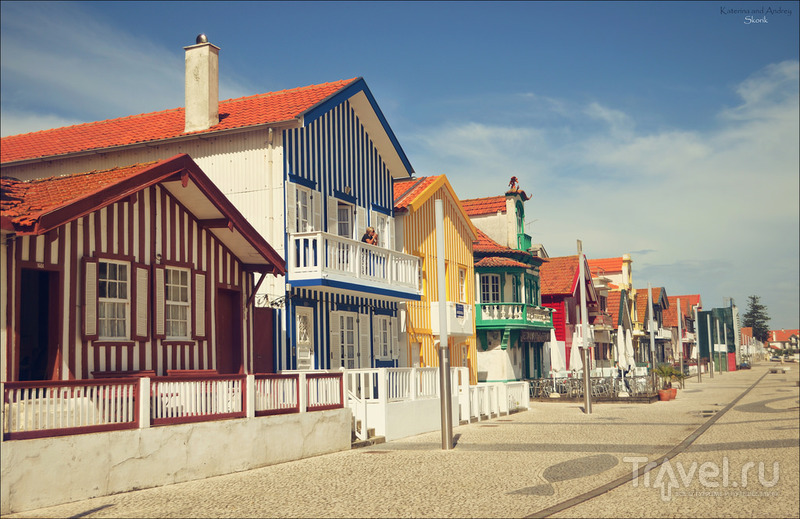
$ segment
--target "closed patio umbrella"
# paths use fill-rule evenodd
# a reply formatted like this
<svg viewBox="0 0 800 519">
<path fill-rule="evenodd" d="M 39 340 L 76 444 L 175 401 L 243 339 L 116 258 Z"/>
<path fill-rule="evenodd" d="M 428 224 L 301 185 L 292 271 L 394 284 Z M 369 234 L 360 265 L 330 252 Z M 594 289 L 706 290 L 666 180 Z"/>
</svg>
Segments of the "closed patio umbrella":
<svg viewBox="0 0 800 519">
<path fill-rule="evenodd" d="M 570 352 L 569 370 L 581 371 L 583 369 L 583 365 L 580 348 L 583 344 L 579 331 L 580 328 L 576 327 L 573 336 L 572 346 Z"/>
</svg>

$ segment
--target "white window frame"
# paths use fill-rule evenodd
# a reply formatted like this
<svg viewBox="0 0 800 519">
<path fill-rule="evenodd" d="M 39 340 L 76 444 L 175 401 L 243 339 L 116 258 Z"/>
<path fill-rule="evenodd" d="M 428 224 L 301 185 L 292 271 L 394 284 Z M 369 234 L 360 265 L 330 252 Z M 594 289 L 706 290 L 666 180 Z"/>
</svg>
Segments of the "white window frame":
<svg viewBox="0 0 800 519">
<path fill-rule="evenodd" d="M 296 208 L 295 217 L 296 221 L 295 228 L 298 233 L 310 232 L 313 227 L 313 224 L 312 190 L 302 186 L 296 186 Z"/>
<path fill-rule="evenodd" d="M 481 274 L 481 303 L 491 304 L 492 303 L 498 303 L 502 302 L 502 298 L 500 282 L 500 274 Z"/>
<path fill-rule="evenodd" d="M 98 314 L 97 321 L 98 339 L 103 340 L 122 341 L 130 339 L 131 325 L 131 275 L 132 271 L 130 262 L 105 259 L 99 259 L 98 264 L 97 278 L 98 282 Z M 117 277 L 110 279 L 109 275 L 112 265 L 116 266 L 117 274 L 120 266 L 125 267 L 126 279 L 122 280 Z M 108 325 L 111 318 L 116 323 L 122 322 L 124 326 L 123 333 L 109 333 Z M 110 282 L 114 283 L 116 296 L 108 297 Z M 119 287 L 124 287 L 125 297 L 119 297 Z M 113 308 L 114 317 L 108 315 Z M 123 315 L 119 317 L 120 310 Z M 103 276 L 102 270 L 106 270 Z"/>
<path fill-rule="evenodd" d="M 336 213 L 337 217 L 336 235 L 350 239 L 354 239 L 353 231 L 355 227 L 354 216 L 354 205 L 338 200 L 337 199 L 338 204 Z M 343 234 L 343 225 L 347 226 Z M 346 221 L 341 217 L 344 215 L 346 216 Z"/>
<path fill-rule="evenodd" d="M 165 332 L 167 340 L 190 340 L 192 333 L 192 289 L 191 285 L 192 277 L 192 271 L 186 268 L 166 266 L 164 278 L 165 324 Z M 173 282 L 175 274 L 186 279 L 177 279 L 178 283 Z M 181 323 L 184 330 L 175 330 L 176 325 L 180 327 Z M 175 315 L 180 313 L 184 315 Z"/>
<path fill-rule="evenodd" d="M 394 345 L 392 340 L 391 317 L 383 315 L 374 315 L 373 326 L 375 327 L 374 334 L 373 346 L 375 350 L 375 357 L 381 360 L 391 360 L 393 356 Z"/>
<path fill-rule="evenodd" d="M 467 269 L 459 266 L 458 271 L 458 277 L 459 275 L 458 283 L 458 287 L 459 292 L 458 296 L 461 303 L 466 303 L 466 296 L 467 290 L 466 283 L 467 273 Z"/>
</svg>

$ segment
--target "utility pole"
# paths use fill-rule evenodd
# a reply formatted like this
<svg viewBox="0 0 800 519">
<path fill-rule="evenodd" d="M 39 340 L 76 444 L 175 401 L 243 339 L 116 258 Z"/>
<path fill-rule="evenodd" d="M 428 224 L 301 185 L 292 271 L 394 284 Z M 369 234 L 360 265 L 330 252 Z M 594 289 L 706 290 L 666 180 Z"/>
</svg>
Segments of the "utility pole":
<svg viewBox="0 0 800 519">
<path fill-rule="evenodd" d="M 651 285 L 648 281 L 648 301 L 649 323 L 650 352 L 651 360 L 651 376 L 653 383 L 653 388 L 657 387 L 655 377 L 655 337 L 654 339 L 655 331 L 655 324 L 653 312 L 652 293 Z"/>
<path fill-rule="evenodd" d="M 589 337 L 585 279 L 584 258 L 582 251 L 582 244 L 581 240 L 577 240 L 579 271 L 580 297 L 581 309 L 581 321 L 583 340 L 582 339 L 583 352 L 582 350 L 583 368 L 584 402 L 585 414 L 591 414 L 591 386 L 589 356 Z"/>
<path fill-rule="evenodd" d="M 698 305 L 695 305 L 694 310 L 694 323 L 696 348 L 697 362 L 697 368 L 698 382 L 702 382 L 701 373 L 700 353 L 699 348 L 699 330 L 698 309 Z"/>
<path fill-rule="evenodd" d="M 435 202 L 435 218 L 437 265 L 438 295 L 440 337 L 438 354 L 439 360 L 439 367 L 441 422 L 442 450 L 449 450 L 453 449 L 451 383 L 450 370 L 450 362 L 448 342 L 446 289 L 445 260 L 444 223 L 443 201 L 438 198 Z"/>
<path fill-rule="evenodd" d="M 683 354 L 682 331 L 682 317 L 680 300 L 679 297 L 676 301 L 677 305 L 678 331 L 678 343 L 680 360 L 680 364 L 681 388 L 685 387 L 684 386 L 684 367 Z"/>
</svg>

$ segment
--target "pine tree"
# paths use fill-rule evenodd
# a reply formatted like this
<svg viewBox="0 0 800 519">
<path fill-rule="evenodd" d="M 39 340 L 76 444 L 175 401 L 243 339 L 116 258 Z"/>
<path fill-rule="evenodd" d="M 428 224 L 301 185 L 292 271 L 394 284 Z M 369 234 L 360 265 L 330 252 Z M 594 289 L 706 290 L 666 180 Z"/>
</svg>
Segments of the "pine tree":
<svg viewBox="0 0 800 519">
<path fill-rule="evenodd" d="M 771 319 L 768 315 L 766 306 L 761 304 L 759 296 L 752 295 L 748 297 L 748 307 L 746 312 L 743 317 L 743 327 L 752 327 L 754 339 L 765 342 L 769 339 L 769 332 L 768 323 Z"/>
</svg>

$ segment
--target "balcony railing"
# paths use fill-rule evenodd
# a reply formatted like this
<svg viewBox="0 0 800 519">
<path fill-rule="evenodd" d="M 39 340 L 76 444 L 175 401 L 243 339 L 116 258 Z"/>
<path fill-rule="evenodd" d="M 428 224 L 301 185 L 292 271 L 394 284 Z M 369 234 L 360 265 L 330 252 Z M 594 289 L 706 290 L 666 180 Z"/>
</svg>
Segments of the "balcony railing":
<svg viewBox="0 0 800 519">
<path fill-rule="evenodd" d="M 317 232 L 290 234 L 287 255 L 288 277 L 290 283 L 300 282 L 304 286 L 313 286 L 315 280 L 324 285 L 322 280 L 380 288 L 412 296 L 419 296 L 419 281 L 420 259 L 414 256 L 326 233 Z"/>
<path fill-rule="evenodd" d="M 518 245 L 517 249 L 520 250 L 527 251 L 531 246 L 531 236 L 523 233 L 520 233 L 517 235 Z"/>
<path fill-rule="evenodd" d="M 476 321 L 476 326 L 493 326 L 504 324 L 531 325 L 545 327 L 552 327 L 552 313 L 550 309 L 533 305 L 521 303 L 485 303 L 476 305 L 478 314 Z"/>
</svg>

